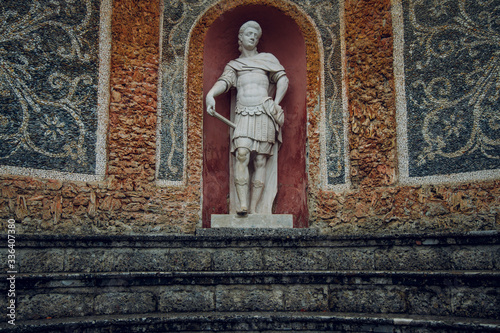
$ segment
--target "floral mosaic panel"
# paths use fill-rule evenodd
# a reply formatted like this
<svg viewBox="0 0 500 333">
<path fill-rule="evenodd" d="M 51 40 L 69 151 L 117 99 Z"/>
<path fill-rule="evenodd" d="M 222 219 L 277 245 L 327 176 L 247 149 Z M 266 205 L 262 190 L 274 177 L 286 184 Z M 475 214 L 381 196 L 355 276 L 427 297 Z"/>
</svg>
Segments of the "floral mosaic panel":
<svg viewBox="0 0 500 333">
<path fill-rule="evenodd" d="M 0 165 L 85 174 L 94 174 L 96 167 L 96 132 L 98 123 L 97 106 L 99 24 L 99 0 L 1 0 L 0 5 Z"/>
<path fill-rule="evenodd" d="M 182 183 L 185 165 L 185 146 L 186 125 L 184 121 L 184 54 L 189 35 L 189 31 L 195 20 L 210 6 L 216 3 L 216 0 L 189 1 L 175 0 L 164 0 L 162 39 L 163 37 L 162 58 L 161 134 L 159 149 L 160 160 L 158 172 L 158 179 Z M 345 183 L 344 142 L 345 135 L 344 131 L 341 86 L 341 60 L 340 35 L 339 2 L 327 0 L 310 0 L 308 1 L 293 1 L 307 13 L 314 21 L 320 33 L 324 45 L 326 126 L 324 135 L 326 143 L 327 174 L 328 184 L 335 185 Z"/>
<path fill-rule="evenodd" d="M 404 43 L 405 89 L 406 95 L 409 177 L 420 177 L 500 169 L 500 2 L 496 0 L 403 0 L 404 28 Z"/>
</svg>

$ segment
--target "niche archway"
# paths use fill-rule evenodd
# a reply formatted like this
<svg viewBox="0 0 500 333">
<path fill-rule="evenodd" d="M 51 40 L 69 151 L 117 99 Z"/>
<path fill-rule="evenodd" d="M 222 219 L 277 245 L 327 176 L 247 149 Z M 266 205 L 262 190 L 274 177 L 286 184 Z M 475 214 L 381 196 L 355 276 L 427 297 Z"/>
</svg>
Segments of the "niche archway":
<svg viewBox="0 0 500 333">
<path fill-rule="evenodd" d="M 204 85 L 204 95 L 216 81 L 227 62 L 239 56 L 237 38 L 239 27 L 248 20 L 256 20 L 264 31 L 258 47 L 259 52 L 269 52 L 275 55 L 285 68 L 290 82 L 288 91 L 282 103 L 285 113 L 286 120 L 283 130 L 283 144 L 279 152 L 278 167 L 278 190 L 273 213 L 278 214 L 294 214 L 295 226 L 305 226 L 303 222 L 307 220 L 307 191 L 306 158 L 306 125 L 307 121 L 306 106 L 306 56 L 304 39 L 296 23 L 277 8 L 261 5 L 250 5 L 233 9 L 230 13 L 221 15 L 210 27 L 205 38 L 203 79 Z M 211 214 L 228 214 L 229 177 L 229 128 L 216 119 L 205 114 L 203 122 L 204 165 L 203 172 L 203 225 L 208 226 Z M 217 97 L 217 111 L 227 117 L 229 116 L 230 93 Z"/>
<path fill-rule="evenodd" d="M 286 124 L 283 130 L 284 140 L 279 159 L 279 187 L 274 212 L 294 214 L 294 227 L 307 227 L 309 215 L 307 203 L 308 187 L 319 188 L 319 160 L 316 153 L 306 158 L 307 149 L 320 151 L 319 129 L 321 119 L 322 83 L 323 85 L 321 40 L 312 20 L 296 5 L 288 1 L 260 0 L 244 0 L 236 2 L 229 0 L 223 0 L 212 6 L 200 17 L 191 30 L 187 58 L 186 85 L 187 137 L 188 159 L 187 169 L 188 185 L 195 190 L 198 180 L 202 186 L 202 213 L 203 227 L 210 227 L 210 214 L 226 214 L 229 207 L 228 203 L 229 183 L 229 130 L 219 121 L 206 114 L 204 100 L 207 91 L 217 79 L 228 61 L 239 56 L 237 48 L 237 33 L 241 24 L 251 19 L 258 21 L 263 29 L 263 35 L 259 44 L 259 52 L 270 52 L 276 55 L 284 66 L 290 79 L 290 88 L 285 99 L 282 103 L 287 114 Z M 225 95 L 217 99 L 217 111 L 228 117 L 230 95 Z M 202 168 L 202 174 L 197 173 Z"/>
</svg>

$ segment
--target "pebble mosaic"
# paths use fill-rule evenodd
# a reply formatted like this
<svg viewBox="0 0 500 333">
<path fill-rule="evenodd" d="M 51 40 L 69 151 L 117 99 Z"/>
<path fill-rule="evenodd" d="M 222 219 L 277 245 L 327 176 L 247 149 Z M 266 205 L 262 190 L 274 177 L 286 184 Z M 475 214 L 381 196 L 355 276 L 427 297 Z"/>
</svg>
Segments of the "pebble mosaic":
<svg viewBox="0 0 500 333">
<path fill-rule="evenodd" d="M 500 64 L 500 7 L 498 1 L 444 0 L 403 0 L 402 5 L 404 32 L 403 56 L 404 60 L 404 82 L 406 115 L 404 123 L 399 123 L 406 135 L 407 161 L 406 159 L 408 177 L 442 176 L 452 174 L 485 171 L 493 172 L 500 169 Z"/>
<path fill-rule="evenodd" d="M 97 152 L 100 148 L 98 142 L 99 122 L 98 97 L 99 75 L 99 48 L 100 0 L 67 1 L 57 0 L 1 0 L 0 6 L 0 165 L 8 168 L 13 167 L 92 175 L 97 173 L 96 166 Z"/>
</svg>

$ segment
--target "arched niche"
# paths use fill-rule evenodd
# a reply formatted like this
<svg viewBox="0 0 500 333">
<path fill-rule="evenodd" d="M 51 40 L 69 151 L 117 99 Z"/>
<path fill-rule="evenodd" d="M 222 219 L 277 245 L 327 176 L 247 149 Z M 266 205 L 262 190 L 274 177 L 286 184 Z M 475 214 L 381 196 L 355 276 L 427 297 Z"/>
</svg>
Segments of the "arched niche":
<svg viewBox="0 0 500 333">
<path fill-rule="evenodd" d="M 229 210 L 229 128 L 206 113 L 204 101 L 205 95 L 218 78 L 227 62 L 239 56 L 237 37 L 240 25 L 249 20 L 256 20 L 264 31 L 258 47 L 259 52 L 269 52 L 275 55 L 286 69 L 290 82 L 289 90 L 282 104 L 286 113 L 285 125 L 283 129 L 283 144 L 279 153 L 278 188 L 273 214 L 294 214 L 294 227 L 307 227 L 309 214 L 307 200 L 311 177 L 308 173 L 307 149 L 319 150 L 320 93 L 322 81 L 321 70 L 320 40 L 315 29 L 306 16 L 293 5 L 287 2 L 259 1 L 241 1 L 236 5 L 230 1 L 222 1 L 206 11 L 200 18 L 191 31 L 187 65 L 188 155 L 190 148 L 196 155 L 201 152 L 202 162 L 202 214 L 203 227 L 210 227 L 210 214 L 227 214 Z M 229 117 L 230 93 L 217 97 L 217 112 Z M 188 163 L 188 178 L 190 168 L 193 164 Z M 193 147 L 199 142 L 203 147 Z M 313 175 L 313 183 L 318 181 Z M 312 162 L 318 165 L 320 160 Z M 196 138 L 201 135 L 200 141 Z"/>
</svg>

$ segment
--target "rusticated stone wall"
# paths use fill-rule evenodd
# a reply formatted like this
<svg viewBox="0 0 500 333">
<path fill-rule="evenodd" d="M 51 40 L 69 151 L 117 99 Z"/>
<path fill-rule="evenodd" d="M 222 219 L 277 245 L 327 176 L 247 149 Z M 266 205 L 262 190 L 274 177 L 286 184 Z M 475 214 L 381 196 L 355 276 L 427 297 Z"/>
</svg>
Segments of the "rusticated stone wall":
<svg viewBox="0 0 500 333">
<path fill-rule="evenodd" d="M 105 180 L 97 182 L 78 182 L 5 175 L 0 176 L 0 217 L 3 223 L 14 217 L 18 223 L 18 232 L 31 233 L 85 234 L 102 233 L 150 233 L 193 232 L 201 219 L 201 190 L 202 179 L 201 133 L 189 137 L 187 143 L 186 180 L 175 186 L 158 186 L 155 177 L 157 161 L 156 150 L 160 53 L 160 1 L 115 0 L 113 4 L 111 70 L 109 120 L 107 147 L 108 160 Z M 319 163 L 322 159 L 319 136 L 321 118 L 319 113 L 309 113 L 308 138 L 309 150 L 308 178 L 309 227 L 317 227 L 328 233 L 369 233 L 500 229 L 500 181 L 496 180 L 422 185 L 401 185 L 398 167 L 398 156 L 396 116 L 396 87 L 394 71 L 394 38 L 390 0 L 346 0 L 343 4 L 344 39 L 346 76 L 343 82 L 347 91 L 348 115 L 348 154 L 351 188 L 341 191 L 334 191 L 322 185 Z M 320 84 L 316 77 L 308 76 L 308 108 L 313 109 L 318 105 Z M 312 45 L 312 31 L 302 31 L 307 47 L 316 60 L 318 45 Z M 191 92 L 186 103 L 199 106 L 202 97 Z M 308 63 L 308 74 L 318 72 L 319 61 Z M 201 124 L 200 114 L 193 114 L 189 120 Z M 202 69 L 202 64 L 190 61 L 189 66 Z"/>
<path fill-rule="evenodd" d="M 390 0 L 345 0 L 345 34 L 350 132 L 349 136 L 352 190 L 342 193 L 336 193 L 320 190 L 316 199 L 315 222 L 324 226 L 329 232 L 344 233 L 409 232 L 422 231 L 453 231 L 498 229 L 500 221 L 499 181 L 464 182 L 453 184 L 454 178 L 449 179 L 449 184 L 405 186 L 400 185 L 400 175 L 398 171 L 397 136 L 393 47 L 394 39 Z"/>
<path fill-rule="evenodd" d="M 192 232 L 199 218 L 200 184 L 178 188 L 161 189 L 155 185 L 156 134 L 159 49 L 160 1 L 117 0 L 113 2 L 111 73 L 110 83 L 111 97 L 107 146 L 108 160 L 106 178 L 101 182 L 85 182 L 36 179 L 28 177 L 1 175 L 1 219 L 15 218 L 18 223 L 18 232 L 33 233 L 45 232 L 90 234 L 94 233 L 167 232 Z"/>
</svg>

